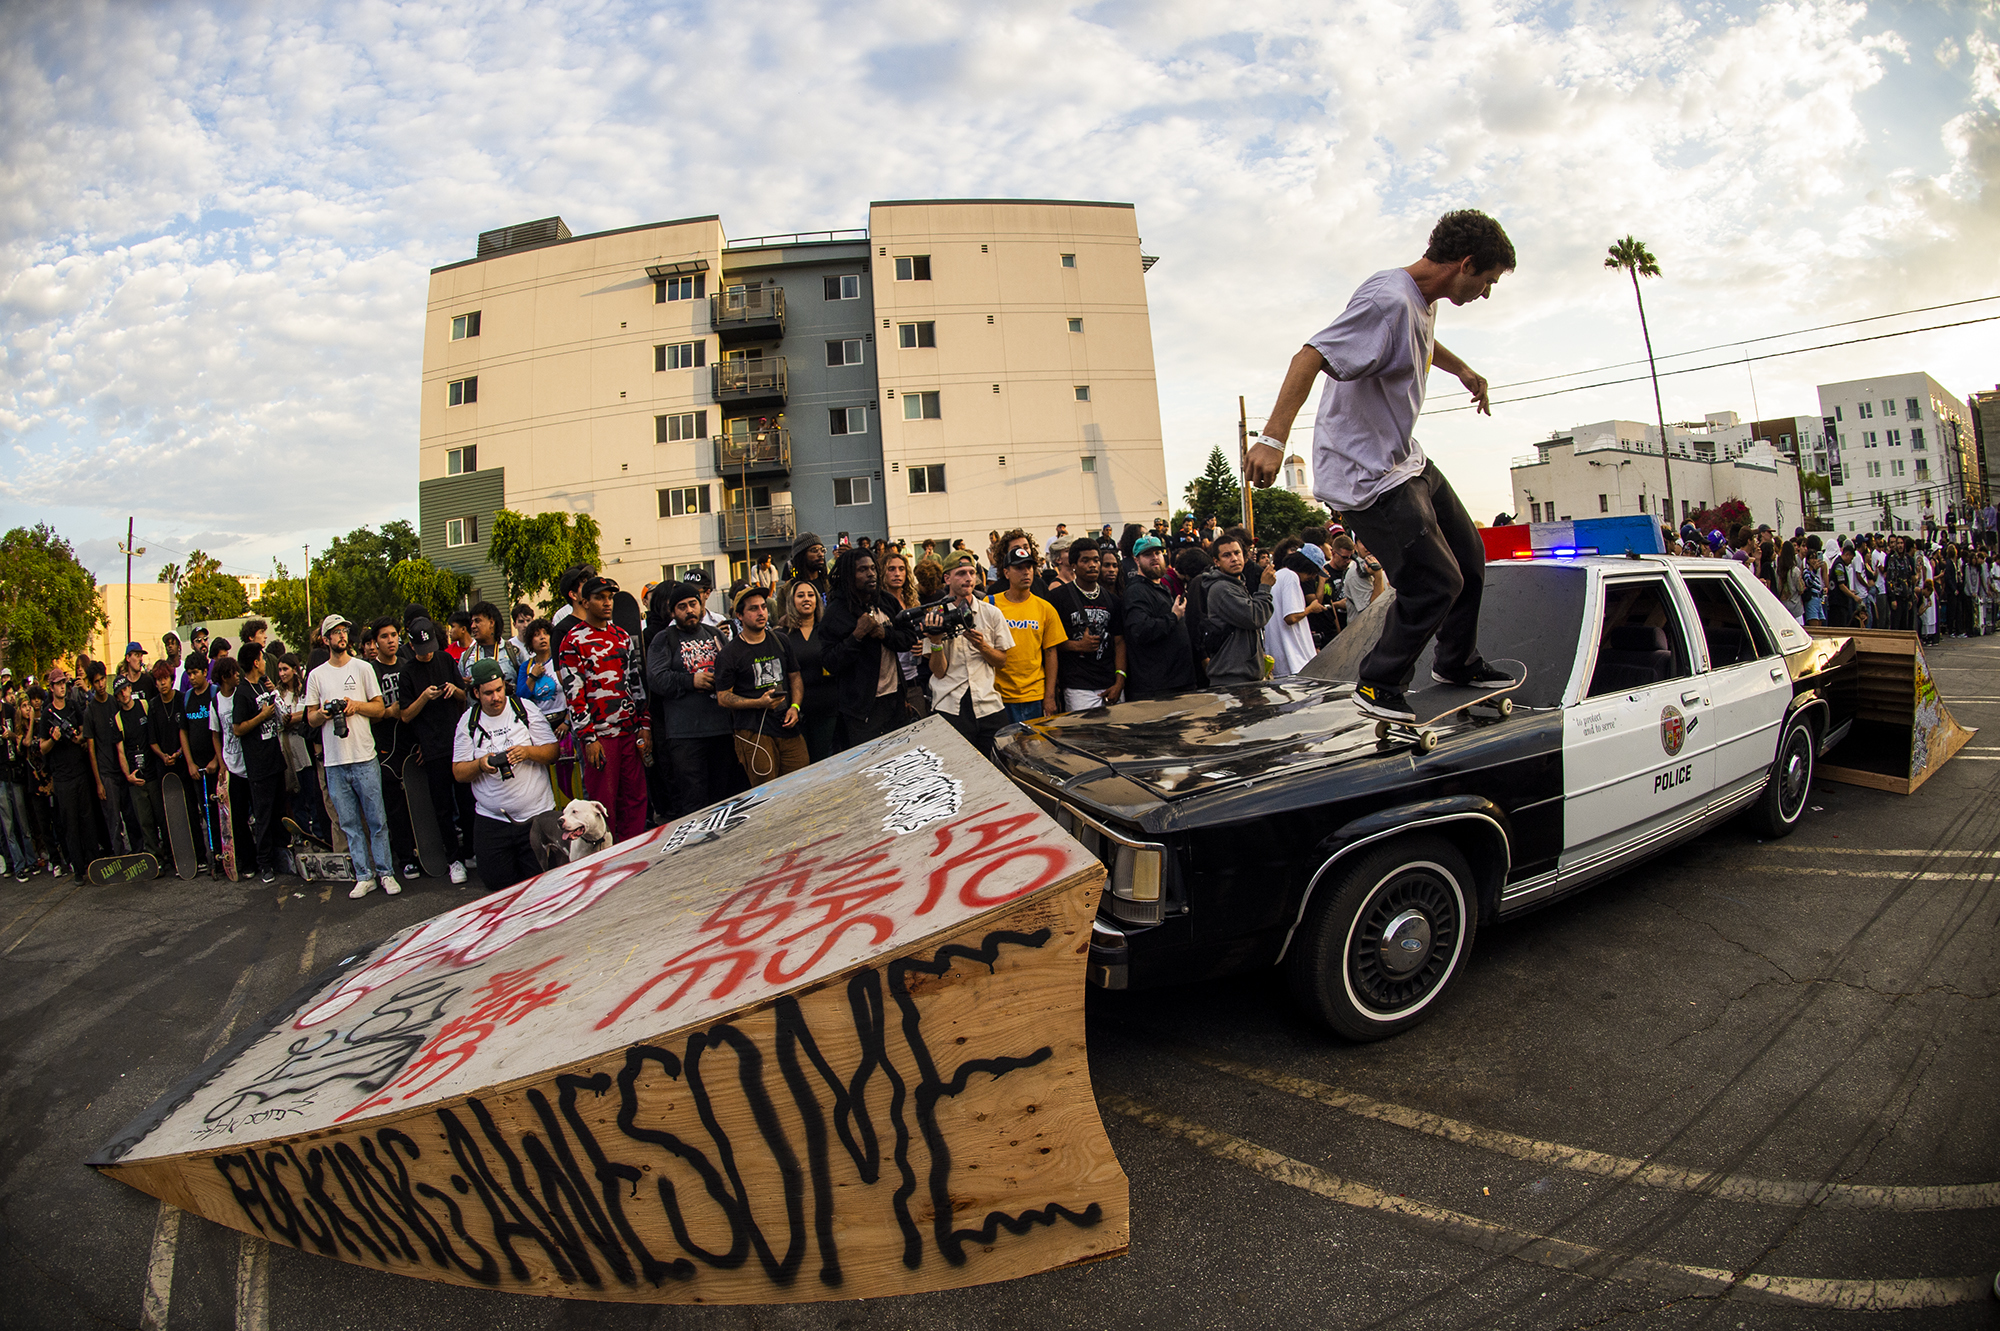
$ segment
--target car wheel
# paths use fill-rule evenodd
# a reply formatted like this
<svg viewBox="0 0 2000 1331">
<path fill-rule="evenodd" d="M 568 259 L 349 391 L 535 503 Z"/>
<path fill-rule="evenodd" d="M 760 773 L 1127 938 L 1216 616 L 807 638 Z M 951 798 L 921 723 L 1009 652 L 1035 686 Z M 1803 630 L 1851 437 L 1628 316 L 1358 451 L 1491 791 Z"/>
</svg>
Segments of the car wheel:
<svg viewBox="0 0 2000 1331">
<path fill-rule="evenodd" d="M 1471 872 L 1459 851 L 1437 837 L 1411 837 L 1395 841 L 1336 867 L 1320 883 L 1287 958 L 1289 984 L 1297 1000 L 1338 1034 L 1353 1041 L 1371 1041 L 1393 1035 L 1424 1020 L 1458 976 L 1470 954 L 1476 925 L 1476 898 Z"/>
<path fill-rule="evenodd" d="M 1797 827 L 1806 809 L 1816 760 L 1816 742 L 1810 722 L 1801 717 L 1789 722 L 1783 731 L 1767 786 L 1754 811 L 1754 823 L 1765 837 L 1774 838 L 1786 836 Z"/>
</svg>

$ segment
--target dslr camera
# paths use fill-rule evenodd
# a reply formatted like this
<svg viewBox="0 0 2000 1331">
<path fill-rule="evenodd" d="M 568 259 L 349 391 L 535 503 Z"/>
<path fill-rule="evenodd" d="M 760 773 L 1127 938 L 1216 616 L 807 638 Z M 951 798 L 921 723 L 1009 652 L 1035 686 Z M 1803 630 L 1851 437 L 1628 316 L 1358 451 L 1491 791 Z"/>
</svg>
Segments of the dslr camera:
<svg viewBox="0 0 2000 1331">
<path fill-rule="evenodd" d="M 914 629 L 921 633 L 936 633 L 948 639 L 958 636 L 975 625 L 975 617 L 970 605 L 960 605 L 955 599 L 945 599 L 904 609 L 895 616 L 893 622 L 898 629 Z M 931 611 L 939 609 L 943 611 L 941 624 L 934 630 L 927 627 L 925 622 Z"/>
<path fill-rule="evenodd" d="M 346 717 L 348 700 L 344 698 L 326 700 L 322 705 L 322 710 L 333 722 L 335 736 L 344 739 L 349 736 L 349 723 Z"/>
<path fill-rule="evenodd" d="M 509 780 L 514 779 L 515 773 L 514 766 L 506 750 L 502 749 L 488 754 L 489 760 L 494 769 L 503 780 Z"/>
</svg>

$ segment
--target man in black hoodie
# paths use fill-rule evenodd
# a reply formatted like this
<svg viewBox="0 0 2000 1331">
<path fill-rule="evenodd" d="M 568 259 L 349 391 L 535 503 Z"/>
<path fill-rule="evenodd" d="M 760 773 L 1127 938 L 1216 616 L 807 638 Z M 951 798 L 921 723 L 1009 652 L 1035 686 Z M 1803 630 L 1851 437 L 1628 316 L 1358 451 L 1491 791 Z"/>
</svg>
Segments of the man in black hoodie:
<svg viewBox="0 0 2000 1331">
<path fill-rule="evenodd" d="M 1125 583 L 1124 624 L 1128 666 L 1128 697 L 1135 699 L 1155 697 L 1196 688 L 1195 668 L 1186 626 L 1187 600 L 1171 593 L 1162 581 L 1166 571 L 1166 552 L 1158 536 L 1141 537 L 1133 546 L 1137 573 Z"/>
<path fill-rule="evenodd" d="M 841 552 L 832 573 L 832 591 L 826 598 L 822 629 L 827 641 L 826 668 L 834 679 L 843 736 L 840 747 L 846 749 L 874 739 L 896 728 L 905 717 L 902 679 L 896 653 L 909 650 L 919 635 L 915 626 L 899 629 L 891 622 L 902 607 L 893 597 L 878 588 L 876 560 L 869 551 L 852 548 Z"/>
<path fill-rule="evenodd" d="M 745 782 L 735 756 L 730 715 L 717 703 L 714 673 L 717 657 L 726 640 L 704 621 L 704 603 L 700 590 L 684 582 L 674 582 L 655 592 L 654 605 L 667 611 L 671 621 L 654 633 L 645 651 L 647 695 L 661 700 L 666 765 L 672 776 L 670 817 L 679 818 L 742 789 Z"/>
</svg>

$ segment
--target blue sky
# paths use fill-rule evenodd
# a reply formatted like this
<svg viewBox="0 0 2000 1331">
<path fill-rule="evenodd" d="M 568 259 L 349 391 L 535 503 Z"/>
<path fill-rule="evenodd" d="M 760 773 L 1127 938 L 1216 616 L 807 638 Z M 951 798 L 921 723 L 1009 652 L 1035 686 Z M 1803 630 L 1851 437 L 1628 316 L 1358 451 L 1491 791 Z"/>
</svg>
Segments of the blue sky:
<svg viewBox="0 0 2000 1331">
<path fill-rule="evenodd" d="M 418 353 L 427 269 L 470 255 L 479 230 L 556 213 L 578 233 L 714 211 L 737 236 L 863 225 L 870 198 L 1002 196 L 1131 200 L 1156 267 L 1148 278 L 1170 480 L 1177 490 L 1217 442 L 1233 448 L 1236 395 L 1263 411 L 1292 352 L 1370 271 L 1411 261 L 1439 211 L 1481 206 L 1508 226 L 1522 261 L 1488 303 L 1440 312 L 1440 339 L 1499 384 L 1641 356 L 1629 284 L 1600 268 L 1605 245 L 1631 231 L 1648 241 L 1666 273 L 1646 291 L 1655 344 L 1663 353 L 2000 291 L 2000 5 L 1986 4 L 1205 4 L 743 3 L 722 7 L 596 3 L 253 5 L 21 3 L 0 9 L 0 524 L 51 520 L 106 580 L 129 512 L 152 551 L 142 574 L 198 544 L 246 573 L 359 524 L 414 516 Z M 1651 394 L 1640 384 L 1502 406 L 1493 419 L 1429 415 L 1418 432 L 1479 517 L 1508 505 L 1506 463 L 1553 430 L 1607 417 L 1648 418 Z M 1760 363 L 1755 398 L 1765 416 L 1816 412 L 1815 383 L 1922 368 L 1961 394 L 2000 382 L 2000 322 Z M 1753 407 L 1746 373 L 1723 369 L 1662 381 L 1669 420 Z M 1433 406 L 1456 400 L 1437 376 Z"/>
</svg>

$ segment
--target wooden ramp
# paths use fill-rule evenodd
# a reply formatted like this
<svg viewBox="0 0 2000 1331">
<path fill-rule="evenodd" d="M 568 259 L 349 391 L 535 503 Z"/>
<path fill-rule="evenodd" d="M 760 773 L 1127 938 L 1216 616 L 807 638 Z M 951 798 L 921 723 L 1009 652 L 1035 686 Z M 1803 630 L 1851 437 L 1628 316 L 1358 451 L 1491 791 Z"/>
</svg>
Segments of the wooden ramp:
<svg viewBox="0 0 2000 1331">
<path fill-rule="evenodd" d="M 1857 650 L 1853 663 L 1842 668 L 1834 685 L 1836 712 L 1855 717 L 1848 737 L 1822 758 L 1817 773 L 1826 779 L 1909 795 L 1977 733 L 1957 724 L 1935 686 L 1916 633 L 1905 631 L 1812 627 L 1807 632 L 1818 639 L 1852 639 Z"/>
<path fill-rule="evenodd" d="M 1098 1118 L 1085 1058 L 1083 967 L 1104 869 L 939 719 L 932 718 L 594 857 L 452 910 L 340 963 L 175 1088 L 88 1163 L 174 1205 L 251 1234 L 364 1266 L 468 1286 L 576 1298 L 659 1303 L 767 1303 L 878 1296 L 986 1283 L 1122 1253 L 1128 1245 L 1128 1186 Z"/>
</svg>

